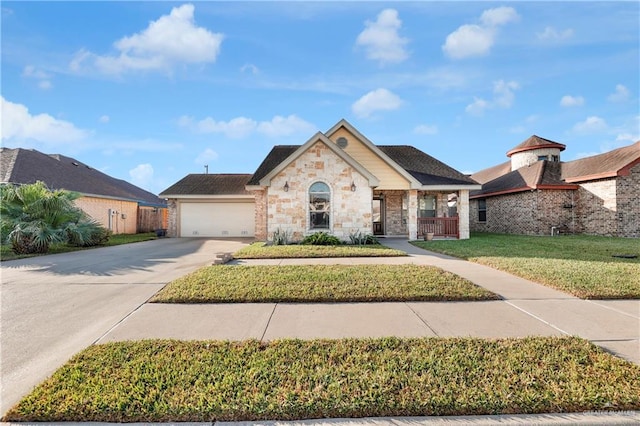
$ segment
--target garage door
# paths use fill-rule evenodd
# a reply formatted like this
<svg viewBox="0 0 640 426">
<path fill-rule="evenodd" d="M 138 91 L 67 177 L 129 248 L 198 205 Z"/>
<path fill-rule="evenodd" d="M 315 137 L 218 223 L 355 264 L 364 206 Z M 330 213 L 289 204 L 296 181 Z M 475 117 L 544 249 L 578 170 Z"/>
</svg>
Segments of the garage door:
<svg viewBox="0 0 640 426">
<path fill-rule="evenodd" d="M 253 202 L 218 202 L 216 203 L 182 203 L 180 209 L 180 235 L 183 237 L 245 237 L 254 236 L 255 223 Z"/>
</svg>

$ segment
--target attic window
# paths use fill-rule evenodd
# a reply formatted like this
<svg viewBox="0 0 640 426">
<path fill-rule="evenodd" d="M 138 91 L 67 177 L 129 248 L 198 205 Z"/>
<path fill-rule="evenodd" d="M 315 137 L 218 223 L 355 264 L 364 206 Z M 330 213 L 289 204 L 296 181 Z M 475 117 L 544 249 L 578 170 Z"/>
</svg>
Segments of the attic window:
<svg viewBox="0 0 640 426">
<path fill-rule="evenodd" d="M 559 162 L 559 156 L 557 155 L 552 155 L 551 157 L 553 162 Z"/>
<path fill-rule="evenodd" d="M 344 137 L 339 137 L 336 141 L 337 145 L 341 148 L 343 149 L 347 147 L 348 143 L 348 140 Z"/>
<path fill-rule="evenodd" d="M 538 161 L 544 161 L 548 160 L 548 156 L 546 155 L 539 155 L 538 157 Z"/>
</svg>

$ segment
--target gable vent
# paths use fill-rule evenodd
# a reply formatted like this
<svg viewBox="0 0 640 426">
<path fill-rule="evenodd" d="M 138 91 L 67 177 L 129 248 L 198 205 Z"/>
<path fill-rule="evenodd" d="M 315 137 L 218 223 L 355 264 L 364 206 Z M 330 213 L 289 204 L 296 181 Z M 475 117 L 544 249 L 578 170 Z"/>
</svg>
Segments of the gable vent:
<svg viewBox="0 0 640 426">
<path fill-rule="evenodd" d="M 348 143 L 348 140 L 344 137 L 339 137 L 336 141 L 337 145 L 341 148 L 343 149 L 347 147 Z"/>
</svg>

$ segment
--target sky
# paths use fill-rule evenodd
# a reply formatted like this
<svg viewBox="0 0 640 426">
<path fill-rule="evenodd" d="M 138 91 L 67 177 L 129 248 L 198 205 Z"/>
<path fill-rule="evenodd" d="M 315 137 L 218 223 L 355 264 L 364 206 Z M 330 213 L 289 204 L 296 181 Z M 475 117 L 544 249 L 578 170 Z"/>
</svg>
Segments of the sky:
<svg viewBox="0 0 640 426">
<path fill-rule="evenodd" d="M 181 2 L 89 1 L 61 2 L 1 1 L 1 143 L 3 147 L 35 149 L 48 154 L 65 154 L 119 179 L 123 179 L 157 194 L 190 173 L 232 173 L 253 173 L 274 145 L 303 144 L 318 131 L 326 132 L 343 117 L 374 143 L 380 145 L 411 145 L 467 174 L 507 161 L 506 152 L 534 134 L 567 145 L 560 159 L 568 161 L 628 145 L 640 139 L 640 2 L 612 2 L 460 2 L 265 2 Z"/>
</svg>

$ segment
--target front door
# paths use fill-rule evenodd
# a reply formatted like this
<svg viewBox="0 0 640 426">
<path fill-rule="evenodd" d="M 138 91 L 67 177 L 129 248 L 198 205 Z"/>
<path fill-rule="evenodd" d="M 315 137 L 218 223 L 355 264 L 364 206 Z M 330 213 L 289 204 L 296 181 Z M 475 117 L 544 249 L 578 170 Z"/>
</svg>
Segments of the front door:
<svg viewBox="0 0 640 426">
<path fill-rule="evenodd" d="M 384 200 L 380 198 L 374 198 L 372 204 L 373 222 L 373 235 L 385 235 L 384 224 L 384 218 L 385 214 L 384 209 Z"/>
</svg>

